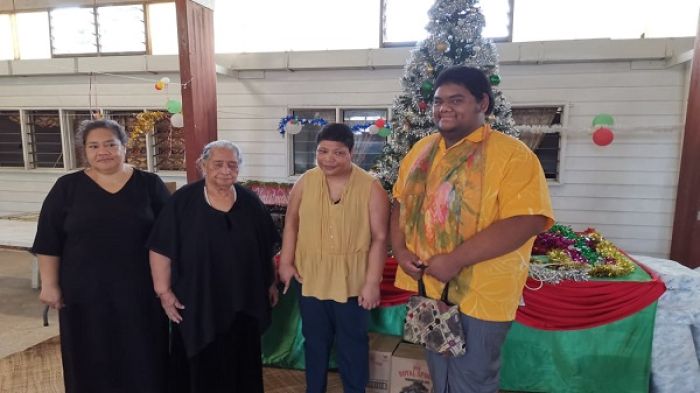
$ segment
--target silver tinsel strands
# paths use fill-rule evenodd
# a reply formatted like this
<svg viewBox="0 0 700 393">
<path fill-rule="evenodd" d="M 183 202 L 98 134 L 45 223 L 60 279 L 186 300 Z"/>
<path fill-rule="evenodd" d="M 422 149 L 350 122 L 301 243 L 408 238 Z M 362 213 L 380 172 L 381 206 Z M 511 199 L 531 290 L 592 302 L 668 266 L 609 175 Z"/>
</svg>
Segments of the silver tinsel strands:
<svg viewBox="0 0 700 393">
<path fill-rule="evenodd" d="M 498 87 L 500 80 L 496 47 L 490 40 L 482 36 L 485 20 L 476 0 L 437 0 L 429 12 L 429 22 L 426 28 L 428 35 L 424 40 L 418 43 L 408 59 L 401 82 L 404 92 L 394 100 L 392 111 L 392 133 L 375 168 L 375 172 L 387 190 L 391 190 L 397 175 L 400 161 L 416 141 L 436 131 L 432 120 L 431 107 L 434 80 L 441 70 L 454 65 L 466 65 L 479 68 L 491 79 L 494 92 L 494 111 L 489 120 L 494 129 L 516 137 L 520 134 L 514 127 L 511 108 Z"/>
<path fill-rule="evenodd" d="M 577 269 L 557 268 L 553 269 L 544 264 L 531 263 L 529 271 L 529 276 L 534 279 L 542 283 L 551 284 L 558 284 L 562 281 L 566 280 L 581 281 L 588 281 L 590 277 L 587 271 Z M 534 290 L 536 288 L 529 288 Z"/>
</svg>

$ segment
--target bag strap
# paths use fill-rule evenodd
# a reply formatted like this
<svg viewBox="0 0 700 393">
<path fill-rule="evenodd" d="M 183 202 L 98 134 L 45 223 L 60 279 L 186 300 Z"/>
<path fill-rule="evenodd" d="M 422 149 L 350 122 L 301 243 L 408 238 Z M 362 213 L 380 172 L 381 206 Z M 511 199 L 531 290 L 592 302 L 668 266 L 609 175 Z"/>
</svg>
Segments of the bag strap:
<svg viewBox="0 0 700 393">
<path fill-rule="evenodd" d="M 420 296 L 427 297 L 426 292 L 425 285 L 423 280 L 423 276 L 422 274 L 418 281 L 418 293 Z M 446 283 L 442 293 L 441 298 L 440 300 L 446 303 L 448 303 L 449 282 L 447 283 Z"/>
</svg>

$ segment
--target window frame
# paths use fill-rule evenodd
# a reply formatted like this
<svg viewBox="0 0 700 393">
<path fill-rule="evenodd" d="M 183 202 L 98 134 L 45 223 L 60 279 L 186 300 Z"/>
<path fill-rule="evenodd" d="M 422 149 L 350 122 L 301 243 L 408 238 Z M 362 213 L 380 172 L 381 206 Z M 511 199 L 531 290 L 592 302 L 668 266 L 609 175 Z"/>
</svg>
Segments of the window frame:
<svg viewBox="0 0 700 393">
<path fill-rule="evenodd" d="M 568 102 L 563 103 L 561 102 L 537 102 L 524 104 L 511 103 L 512 110 L 515 109 L 542 108 L 559 107 L 563 108 L 560 115 L 560 123 L 555 125 L 561 127 L 561 131 L 558 132 L 559 136 L 558 162 L 557 169 L 557 175 L 555 179 L 550 178 L 546 179 L 549 185 L 561 185 L 565 183 L 566 154 L 565 154 L 567 146 L 567 134 L 565 130 L 567 129 L 569 123 L 570 109 L 571 104 Z M 523 124 L 516 124 L 515 127 L 522 126 L 528 126 Z M 537 156 L 539 162 L 540 157 Z M 538 154 L 534 151 L 532 152 L 536 154 Z"/>
<path fill-rule="evenodd" d="M 23 113 L 21 108 L 3 108 L 0 112 L 4 113 L 7 112 L 16 112 L 19 117 L 19 121 L 20 129 L 19 127 L 20 137 L 20 141 L 22 149 L 21 153 L 22 163 L 16 166 L 0 166 L 0 169 L 5 170 L 9 170 L 26 169 L 26 165 L 27 161 L 26 156 L 27 154 L 25 140 L 25 134 L 23 125 L 24 121 Z"/>
<path fill-rule="evenodd" d="M 386 0 L 380 0 L 379 5 L 380 9 L 379 22 L 379 48 L 388 48 L 411 47 L 416 45 L 418 41 L 405 41 L 399 42 L 389 41 L 385 41 L 386 15 Z M 494 37 L 496 38 L 484 37 L 489 38 L 494 42 L 513 42 L 514 0 L 508 0 L 509 6 L 508 18 L 510 22 L 508 26 L 508 35 L 503 37 Z"/>
<path fill-rule="evenodd" d="M 343 112 L 347 110 L 386 110 L 387 116 L 387 123 L 391 122 L 392 118 L 392 108 L 388 106 L 356 105 L 324 106 L 325 105 L 311 106 L 305 105 L 301 106 L 291 106 L 287 108 L 287 115 L 293 115 L 295 111 L 322 111 L 335 110 L 335 118 L 334 122 L 343 123 Z M 294 152 L 293 136 L 286 132 L 284 135 L 287 149 L 287 176 L 291 179 L 296 180 L 304 173 L 295 173 L 294 162 L 295 157 Z"/>
<path fill-rule="evenodd" d="M 61 54 L 56 54 L 54 50 L 53 26 L 51 22 L 51 14 L 54 10 L 67 7 L 54 7 L 46 9 L 48 13 L 49 35 L 51 54 L 51 58 L 70 58 L 81 57 L 110 56 L 150 55 L 150 41 L 148 19 L 148 6 L 149 2 L 126 2 L 128 3 L 107 4 L 69 7 L 72 8 L 88 8 L 93 10 L 93 15 L 95 30 L 94 32 L 95 36 L 96 52 Z M 144 39 L 145 47 L 144 51 L 105 52 L 101 51 L 100 46 L 100 39 L 98 17 L 97 9 L 105 7 L 128 6 L 133 5 L 142 5 L 144 17 L 143 23 L 144 29 Z"/>
</svg>

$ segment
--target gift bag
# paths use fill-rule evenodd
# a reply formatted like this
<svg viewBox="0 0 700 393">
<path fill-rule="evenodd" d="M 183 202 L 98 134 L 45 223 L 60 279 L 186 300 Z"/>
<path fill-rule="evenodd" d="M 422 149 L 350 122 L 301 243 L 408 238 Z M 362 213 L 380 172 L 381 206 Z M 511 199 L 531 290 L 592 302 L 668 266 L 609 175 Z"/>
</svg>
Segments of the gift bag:
<svg viewBox="0 0 700 393">
<path fill-rule="evenodd" d="M 429 350 L 448 356 L 460 356 L 466 353 L 466 343 L 460 319 L 460 312 L 458 306 L 448 304 L 447 298 L 449 287 L 449 283 L 445 285 L 442 295 L 441 300 L 432 299 L 427 297 L 422 276 L 418 282 L 418 295 L 411 296 L 407 304 L 407 313 L 404 328 L 403 338 L 409 342 L 422 345 Z"/>
</svg>

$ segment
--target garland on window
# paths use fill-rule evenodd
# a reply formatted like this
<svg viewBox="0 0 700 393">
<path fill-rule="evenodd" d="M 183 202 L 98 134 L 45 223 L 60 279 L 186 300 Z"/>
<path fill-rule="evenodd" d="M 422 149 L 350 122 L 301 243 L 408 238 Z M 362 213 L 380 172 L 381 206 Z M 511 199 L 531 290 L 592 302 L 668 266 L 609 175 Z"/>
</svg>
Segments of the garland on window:
<svg viewBox="0 0 700 393">
<path fill-rule="evenodd" d="M 612 243 L 595 230 L 590 228 L 582 232 L 575 232 L 568 226 L 556 224 L 550 230 L 537 236 L 532 252 L 530 276 L 541 281 L 553 283 L 568 279 L 580 281 L 586 280 L 590 277 L 618 277 L 630 274 L 635 270 L 636 266 L 632 260 Z"/>
<path fill-rule="evenodd" d="M 283 137 L 286 132 L 288 132 L 291 134 L 296 134 L 300 132 L 302 127 L 309 124 L 321 127 L 327 124 L 328 122 L 321 118 L 314 118 L 310 119 L 304 118 L 300 118 L 293 115 L 289 115 L 279 120 L 278 131 Z"/>
<path fill-rule="evenodd" d="M 131 130 L 130 134 L 130 138 L 132 141 L 137 140 L 140 136 L 153 131 L 156 122 L 167 118 L 168 114 L 164 112 L 158 111 L 145 111 L 136 115 L 136 120 Z"/>
</svg>

